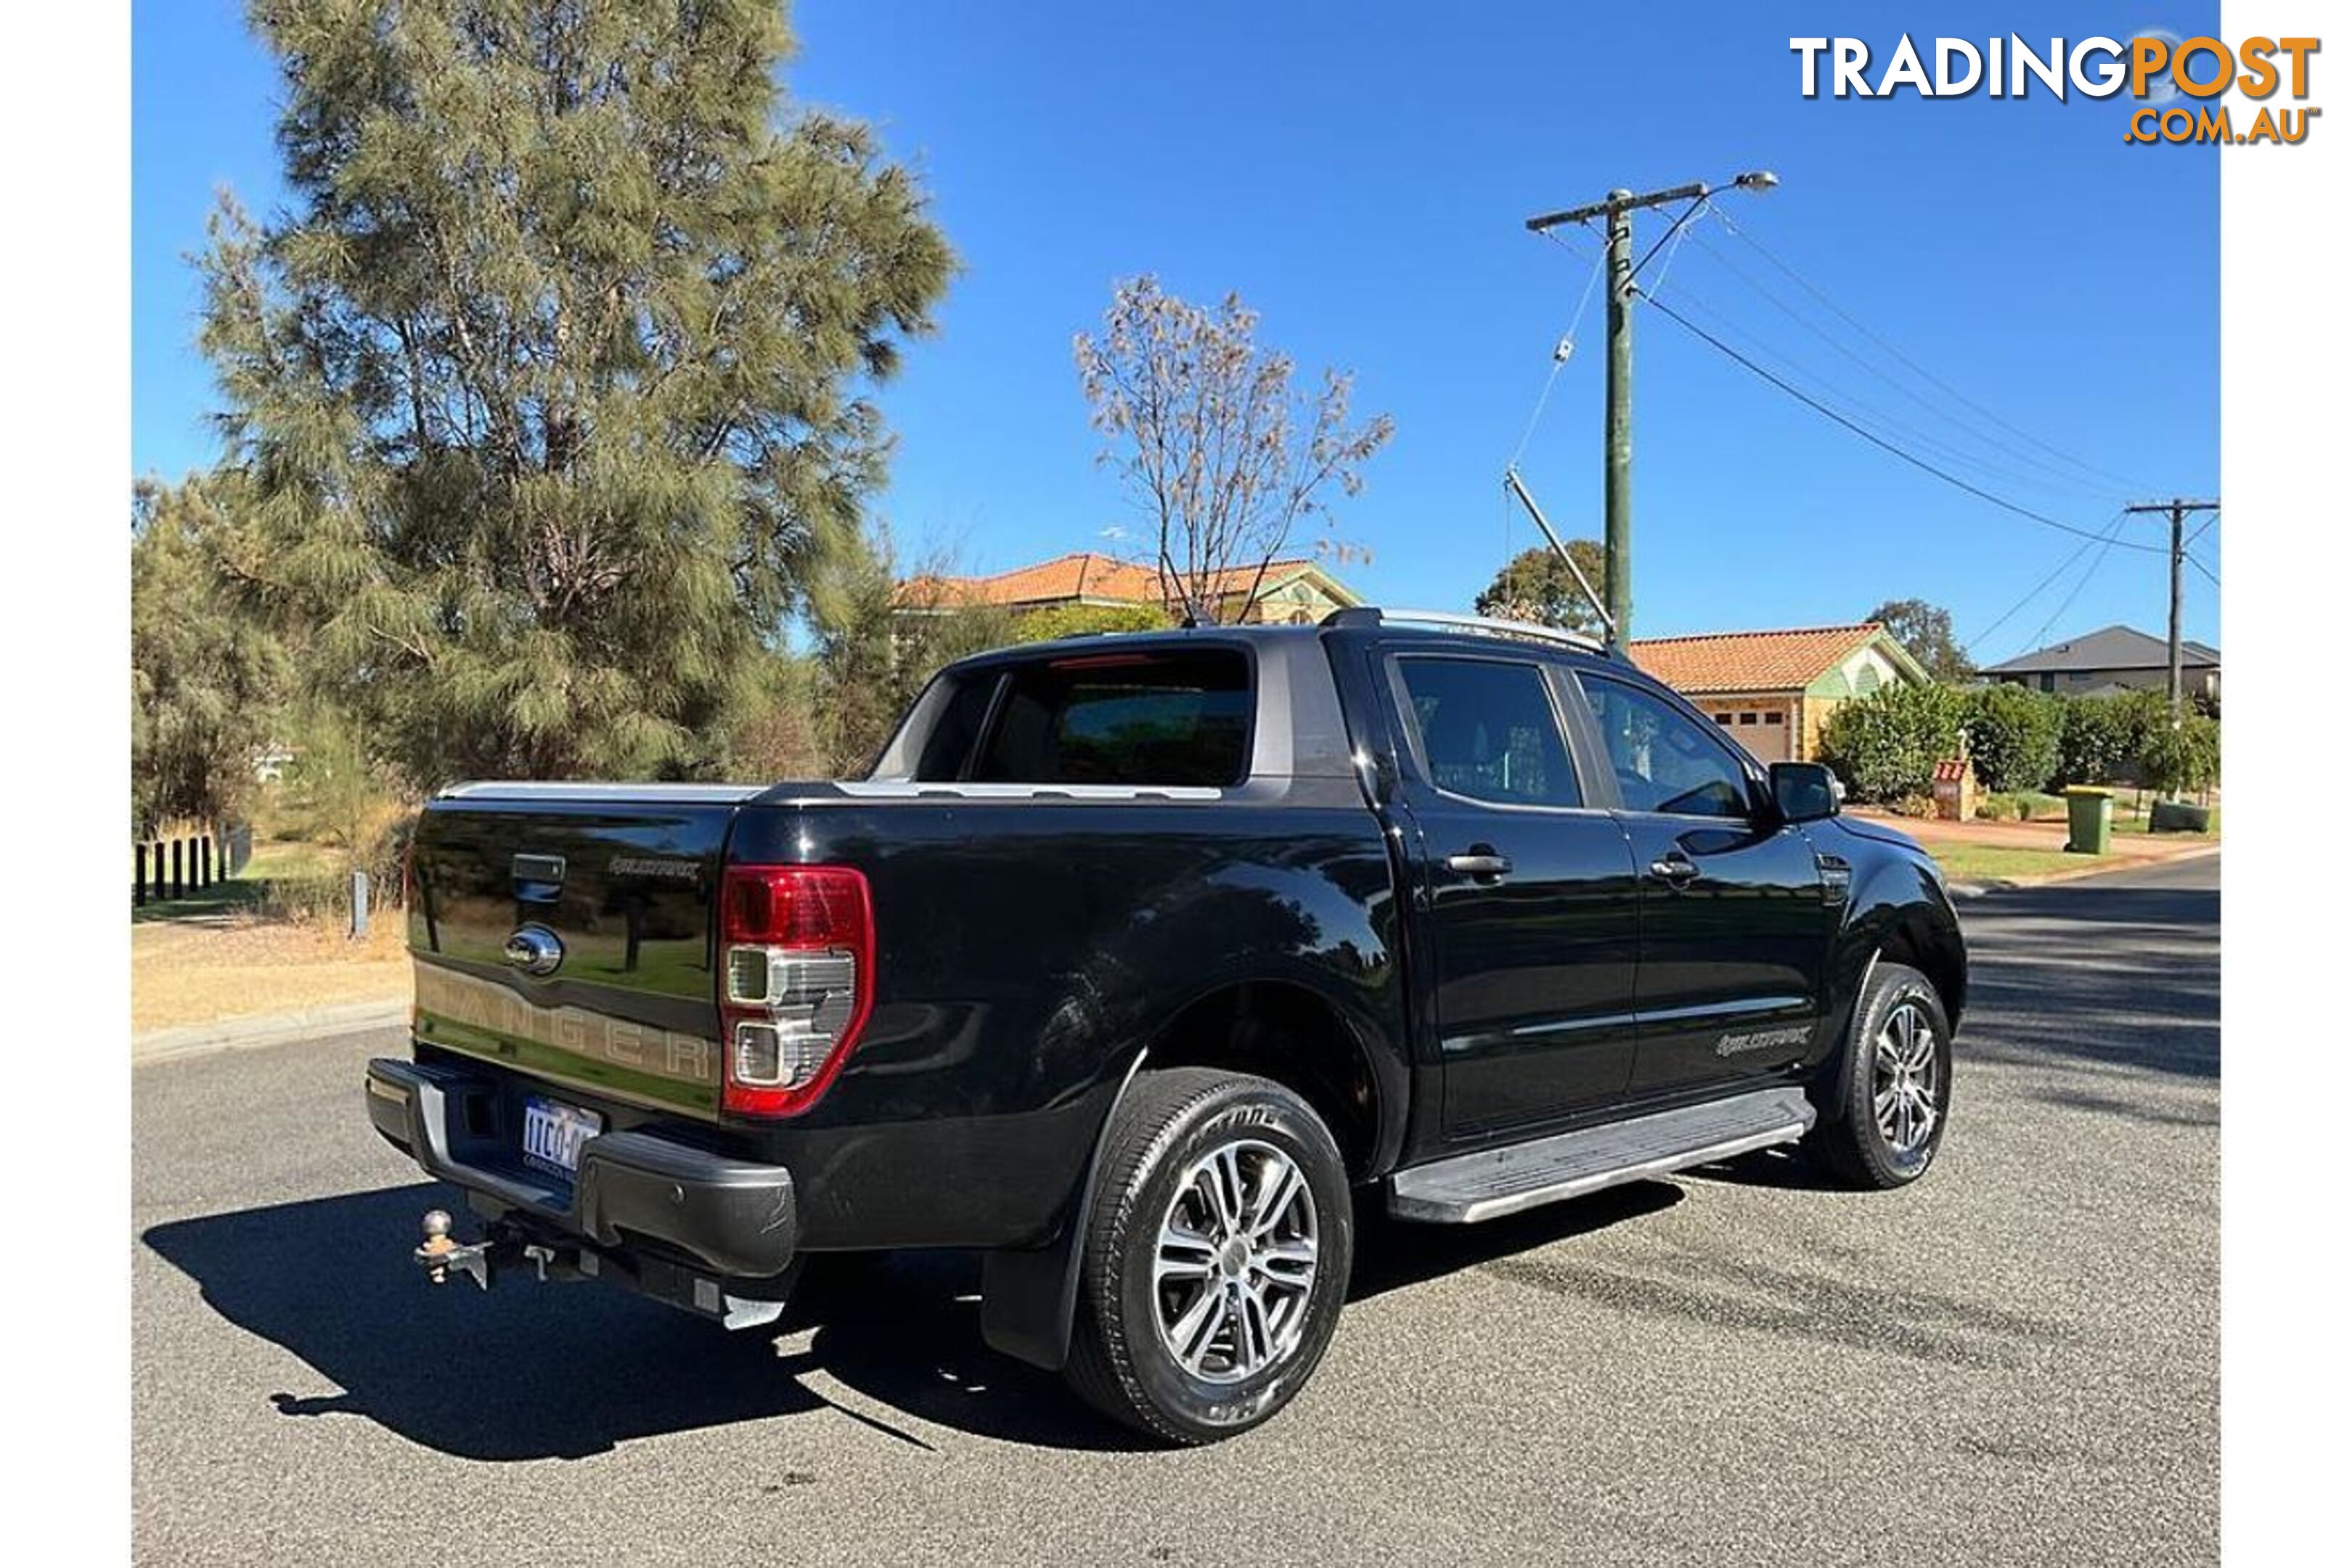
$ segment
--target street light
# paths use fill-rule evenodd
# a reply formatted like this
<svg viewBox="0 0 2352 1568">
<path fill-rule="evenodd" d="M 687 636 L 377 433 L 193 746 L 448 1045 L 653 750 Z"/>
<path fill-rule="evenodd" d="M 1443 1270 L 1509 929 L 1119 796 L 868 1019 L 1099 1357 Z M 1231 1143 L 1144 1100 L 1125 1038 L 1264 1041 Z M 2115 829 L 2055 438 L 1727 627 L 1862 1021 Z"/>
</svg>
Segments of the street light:
<svg viewBox="0 0 2352 1568">
<path fill-rule="evenodd" d="M 1604 263 L 1609 282 L 1607 292 L 1603 490 L 1606 620 L 1614 642 L 1630 640 L 1633 624 L 1631 543 L 1632 307 L 1638 292 L 1634 279 L 1652 258 L 1704 208 L 1717 188 L 1703 181 L 1638 195 L 1625 189 L 1612 189 L 1601 202 L 1528 218 L 1525 226 L 1538 234 L 1562 225 L 1605 219 Z M 1677 203 L 1687 204 L 1637 263 L 1633 251 L 1633 213 Z M 1730 187 L 1758 195 L 1779 185 L 1778 174 L 1759 168 L 1734 175 Z"/>
</svg>

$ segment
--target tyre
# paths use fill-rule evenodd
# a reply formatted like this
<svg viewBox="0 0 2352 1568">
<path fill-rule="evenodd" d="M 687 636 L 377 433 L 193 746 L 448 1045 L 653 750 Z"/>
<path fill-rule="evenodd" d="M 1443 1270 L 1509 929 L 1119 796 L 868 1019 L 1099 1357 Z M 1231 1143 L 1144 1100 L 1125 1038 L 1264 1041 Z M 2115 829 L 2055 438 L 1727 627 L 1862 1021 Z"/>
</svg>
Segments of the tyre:
<svg viewBox="0 0 2352 1568">
<path fill-rule="evenodd" d="M 1939 995 L 1925 975 L 1906 965 L 1883 962 L 1875 969 L 1857 1003 L 1848 1041 L 1843 1092 L 1835 1104 L 1823 1107 L 1809 1144 L 1834 1174 L 1856 1186 L 1888 1190 L 1915 1181 L 1933 1161 L 1948 1128 L 1951 1100 L 1952 1031 Z"/>
<path fill-rule="evenodd" d="M 1340 1153 L 1327 1126 L 1300 1097 L 1271 1080 L 1210 1069 L 1185 1068 L 1143 1074 L 1131 1085 L 1105 1133 L 1100 1177 L 1083 1238 L 1079 1297 L 1067 1375 L 1076 1392 L 1109 1416 L 1169 1445 L 1199 1445 L 1236 1435 L 1270 1418 L 1303 1387 L 1326 1350 L 1345 1297 L 1354 1244 L 1349 1185 Z"/>
</svg>

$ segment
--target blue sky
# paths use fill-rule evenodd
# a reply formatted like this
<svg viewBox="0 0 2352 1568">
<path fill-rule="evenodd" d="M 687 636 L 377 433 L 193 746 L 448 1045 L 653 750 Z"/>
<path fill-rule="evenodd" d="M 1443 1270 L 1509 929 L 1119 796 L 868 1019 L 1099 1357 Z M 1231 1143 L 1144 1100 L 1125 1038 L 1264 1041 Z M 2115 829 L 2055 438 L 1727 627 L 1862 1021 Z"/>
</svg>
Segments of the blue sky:
<svg viewBox="0 0 2352 1568">
<path fill-rule="evenodd" d="M 1587 258 L 1525 233 L 1525 216 L 1600 196 L 1769 166 L 1781 188 L 1722 199 L 1727 217 L 1849 314 L 2030 441 L 1924 386 L 1723 226 L 1702 225 L 1658 286 L 1666 303 L 1988 490 L 2095 532 L 2129 499 L 2213 491 L 2219 470 L 2218 162 L 2213 149 L 2125 144 L 2126 100 L 1804 100 L 1791 31 L 1865 37 L 1880 59 L 1897 37 L 2212 32 L 2210 5 L 1811 5 L 1795 23 L 1769 6 L 1636 7 L 1304 4 L 990 6 L 806 0 L 792 8 L 803 51 L 784 77 L 794 98 L 866 119 L 920 175 L 963 270 L 880 402 L 899 440 L 891 485 L 875 502 L 911 552 L 944 547 L 976 572 L 1093 547 L 1134 515 L 1095 455 L 1069 341 L 1098 320 L 1114 278 L 1143 270 L 1202 300 L 1238 289 L 1302 365 L 1353 368 L 1360 409 L 1391 413 L 1398 433 L 1334 521 L 1372 560 L 1342 572 L 1366 595 L 1393 604 L 1464 605 L 1533 529 L 1505 512 L 1499 484 L 1587 276 Z M 1636 613 L 1643 635 L 1852 620 L 1885 597 L 1920 595 L 1950 606 L 1963 638 L 1976 638 L 2082 542 L 1961 493 L 1856 439 L 1647 311 L 1636 327 Z M 172 476 L 213 460 L 211 378 L 192 346 L 198 296 L 186 263 L 219 184 L 264 212 L 282 199 L 271 142 L 276 81 L 231 0 L 142 0 L 133 17 L 133 455 L 137 470 Z M 2118 620 L 2163 630 L 2162 555 L 2096 545 L 1974 648 L 1980 661 Z M 1598 535 L 1601 339 L 1596 301 L 1520 466 L 1563 531 Z M 2218 642 L 2217 591 L 2193 568 L 2187 574 L 2188 634 Z M 2156 543 L 2161 524 L 2137 521 L 2120 538 Z M 2196 552 L 2218 564 L 2220 529 Z"/>
</svg>

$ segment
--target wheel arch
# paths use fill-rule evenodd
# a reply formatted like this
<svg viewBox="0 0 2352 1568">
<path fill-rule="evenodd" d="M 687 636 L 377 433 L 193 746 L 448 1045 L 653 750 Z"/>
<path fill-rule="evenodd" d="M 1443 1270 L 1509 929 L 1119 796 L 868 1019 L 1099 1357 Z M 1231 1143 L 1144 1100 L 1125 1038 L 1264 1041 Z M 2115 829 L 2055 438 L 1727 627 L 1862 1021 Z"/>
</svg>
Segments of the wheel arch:
<svg viewBox="0 0 2352 1568">
<path fill-rule="evenodd" d="M 1097 1197 L 1104 1132 L 1139 1076 L 1160 1068 L 1210 1067 L 1264 1077 L 1300 1094 L 1330 1128 L 1352 1182 L 1370 1180 L 1392 1166 L 1403 1141 L 1410 1076 L 1404 1058 L 1329 991 L 1296 976 L 1261 975 L 1211 984 L 1183 1004 L 1123 1061 L 1117 1090 L 1108 1097 L 1085 1171 L 1056 1237 L 1044 1247 L 992 1251 L 984 1255 L 982 1310 L 982 1335 L 994 1349 L 1046 1370 L 1060 1370 L 1067 1361 L 1075 1320 L 1084 1226 Z"/>
<path fill-rule="evenodd" d="M 1936 989 L 1948 1021 L 1956 1029 L 1967 999 L 1968 972 L 1965 948 L 1956 923 L 1948 911 L 1942 914 L 1925 904 L 1913 904 L 1893 913 L 1874 950 L 1879 962 L 1902 963 L 1923 973 Z"/>
<path fill-rule="evenodd" d="M 1817 1105 L 1827 1108 L 1843 1105 L 1853 1055 L 1845 1048 L 1864 990 L 1881 963 L 1901 963 L 1920 972 L 1934 988 L 1955 1031 L 1967 999 L 1968 965 L 1965 943 L 1951 905 L 1925 869 L 1916 869 L 1916 880 L 1891 886 L 1882 878 L 1857 898 L 1843 928 L 1832 967 L 1836 985 L 1836 1005 L 1827 1016 L 1819 1071 L 1811 1081 Z"/>
<path fill-rule="evenodd" d="M 1341 1005 L 1318 988 L 1287 977 L 1235 980 L 1206 991 L 1181 1008 L 1143 1048 L 1142 1068 L 1211 1067 L 1265 1078 L 1295 1091 L 1322 1117 L 1339 1147 L 1352 1182 L 1371 1180 L 1393 1165 L 1403 1139 L 1408 1078 L 1402 1057 L 1375 1046 Z"/>
</svg>

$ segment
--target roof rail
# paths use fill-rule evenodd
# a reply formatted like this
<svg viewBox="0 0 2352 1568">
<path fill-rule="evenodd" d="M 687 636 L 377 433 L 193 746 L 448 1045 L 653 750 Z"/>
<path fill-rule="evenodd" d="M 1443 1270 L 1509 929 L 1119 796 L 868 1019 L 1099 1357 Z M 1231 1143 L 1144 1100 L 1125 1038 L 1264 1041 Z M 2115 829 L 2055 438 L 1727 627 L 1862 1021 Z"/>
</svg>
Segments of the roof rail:
<svg viewBox="0 0 2352 1568">
<path fill-rule="evenodd" d="M 1423 626 L 1493 637 L 1510 637 L 1550 643 L 1604 656 L 1611 651 L 1598 639 L 1581 633 L 1538 624 L 1440 610 L 1387 609 L 1370 605 L 1335 609 L 1319 623 L 1325 627 L 1360 627 L 1379 626 Z"/>
</svg>

